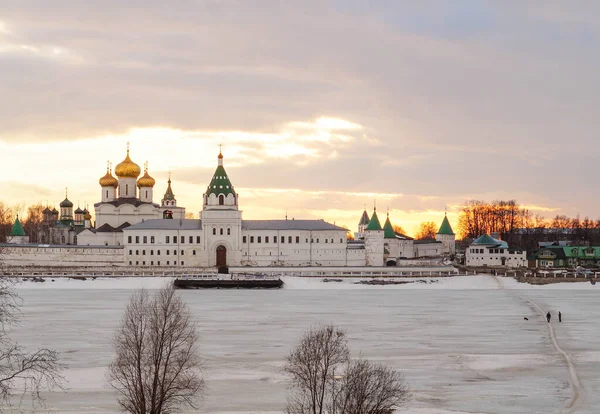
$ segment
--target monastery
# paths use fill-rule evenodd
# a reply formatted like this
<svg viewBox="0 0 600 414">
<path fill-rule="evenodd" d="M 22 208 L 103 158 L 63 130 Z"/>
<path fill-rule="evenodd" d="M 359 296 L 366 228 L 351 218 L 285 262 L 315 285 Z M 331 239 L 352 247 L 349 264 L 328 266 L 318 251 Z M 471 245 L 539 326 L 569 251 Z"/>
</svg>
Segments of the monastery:
<svg viewBox="0 0 600 414">
<path fill-rule="evenodd" d="M 20 265 L 64 265 L 68 264 L 160 268 L 222 268 L 236 266 L 394 266 L 404 259 L 454 254 L 455 235 L 446 216 L 434 241 L 419 241 L 395 232 L 388 215 L 382 226 L 376 210 L 370 215 L 364 210 L 353 240 L 348 240 L 346 229 L 321 220 L 244 220 L 239 205 L 239 197 L 224 167 L 224 156 L 219 152 L 216 169 L 203 196 L 203 205 L 199 219 L 185 219 L 185 207 L 178 206 L 169 178 L 166 191 L 159 205 L 154 202 L 154 188 L 157 182 L 149 175 L 147 163 L 142 176 L 140 166 L 131 160 L 128 147 L 125 159 L 116 166 L 113 175 L 109 164 L 104 176 L 100 177 L 100 201 L 94 204 L 95 224 L 91 219 L 90 211 L 78 209 L 73 214 L 73 203 L 66 198 L 60 205 L 60 218 L 56 210 L 46 209 L 40 240 L 47 240 L 49 245 L 29 245 L 18 220 L 5 248 L 5 263 Z"/>
</svg>

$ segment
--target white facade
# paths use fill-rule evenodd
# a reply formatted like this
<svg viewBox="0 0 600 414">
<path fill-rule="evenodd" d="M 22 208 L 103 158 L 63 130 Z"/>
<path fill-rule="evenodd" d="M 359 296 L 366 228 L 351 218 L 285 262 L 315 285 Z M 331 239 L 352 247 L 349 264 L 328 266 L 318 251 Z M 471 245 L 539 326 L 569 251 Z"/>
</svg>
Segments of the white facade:
<svg viewBox="0 0 600 414">
<path fill-rule="evenodd" d="M 475 267 L 485 266 L 490 267 L 494 267 L 498 266 L 514 268 L 527 266 L 527 262 L 526 251 L 509 249 L 507 243 L 503 241 L 495 239 L 487 235 L 483 235 L 472 243 L 467 249 L 465 253 L 465 265 Z"/>
<path fill-rule="evenodd" d="M 38 266 L 61 267 L 93 266 L 98 267 L 110 267 L 123 266 L 124 262 L 123 247 L 101 247 L 79 246 L 49 245 L 0 245 L 0 249 L 2 252 L 2 266 Z"/>
<path fill-rule="evenodd" d="M 200 219 L 154 219 L 145 221 L 124 229 L 125 263 L 132 266 L 189 267 L 268 266 L 328 266 L 365 265 L 365 248 L 361 246 L 348 248 L 345 229 L 320 220 L 242 220 L 242 213 L 238 208 L 239 195 L 235 191 L 223 167 L 223 157 L 219 154 L 217 169 L 203 197 L 203 209 L 200 213 Z M 370 235 L 374 242 L 369 242 L 370 262 L 376 265 L 383 265 L 383 233 Z M 162 205 L 173 203 L 175 197 L 167 192 Z"/>
</svg>

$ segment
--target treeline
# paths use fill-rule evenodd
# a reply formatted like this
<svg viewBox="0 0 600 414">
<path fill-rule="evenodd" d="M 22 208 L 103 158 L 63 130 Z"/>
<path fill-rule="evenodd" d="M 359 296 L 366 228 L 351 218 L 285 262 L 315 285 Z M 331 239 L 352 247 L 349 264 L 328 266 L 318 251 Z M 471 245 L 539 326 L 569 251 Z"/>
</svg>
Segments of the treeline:
<svg viewBox="0 0 600 414">
<path fill-rule="evenodd" d="M 533 249 L 537 247 L 537 243 L 543 241 L 553 242 L 566 240 L 583 245 L 600 245 L 600 219 L 569 217 L 565 215 L 558 215 L 548 219 L 539 214 L 533 214 L 529 209 L 522 207 L 514 200 L 505 201 L 499 200 L 490 203 L 479 200 L 471 200 L 462 205 L 460 209 L 458 223 L 458 232 L 462 239 L 473 239 L 485 234 L 497 233 L 512 246 L 519 248 Z"/>
<path fill-rule="evenodd" d="M 17 216 L 18 215 L 25 232 L 30 238 L 30 242 L 34 243 L 38 243 L 38 234 L 41 228 L 43 219 L 43 212 L 46 207 L 44 205 L 40 204 L 33 205 L 26 208 L 24 205 L 13 206 L 11 207 L 0 201 L 0 243 L 4 243 L 11 230 Z"/>
</svg>

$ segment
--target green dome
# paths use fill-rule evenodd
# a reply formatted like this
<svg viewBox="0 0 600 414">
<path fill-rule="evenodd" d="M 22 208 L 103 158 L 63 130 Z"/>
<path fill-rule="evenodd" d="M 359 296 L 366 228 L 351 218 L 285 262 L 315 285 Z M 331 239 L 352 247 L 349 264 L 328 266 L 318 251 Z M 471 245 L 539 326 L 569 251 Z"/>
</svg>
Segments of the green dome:
<svg viewBox="0 0 600 414">
<path fill-rule="evenodd" d="M 73 203 L 67 198 L 64 199 L 66 200 L 64 200 L 60 203 L 60 207 L 63 208 L 71 208 L 73 207 Z"/>
</svg>

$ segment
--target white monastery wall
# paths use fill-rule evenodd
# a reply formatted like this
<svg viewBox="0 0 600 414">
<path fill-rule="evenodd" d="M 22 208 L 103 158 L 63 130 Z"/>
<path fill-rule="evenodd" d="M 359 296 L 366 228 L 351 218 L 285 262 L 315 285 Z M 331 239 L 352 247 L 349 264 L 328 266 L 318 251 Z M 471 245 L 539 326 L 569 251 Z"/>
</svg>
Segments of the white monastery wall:
<svg viewBox="0 0 600 414">
<path fill-rule="evenodd" d="M 62 267 L 79 266 L 102 266 L 106 267 L 119 266 L 123 266 L 124 262 L 123 247 L 89 247 L 73 246 L 51 245 L 36 245 L 18 246 L 2 245 L 0 248 L 0 265 L 11 266 L 58 266 Z"/>
</svg>

